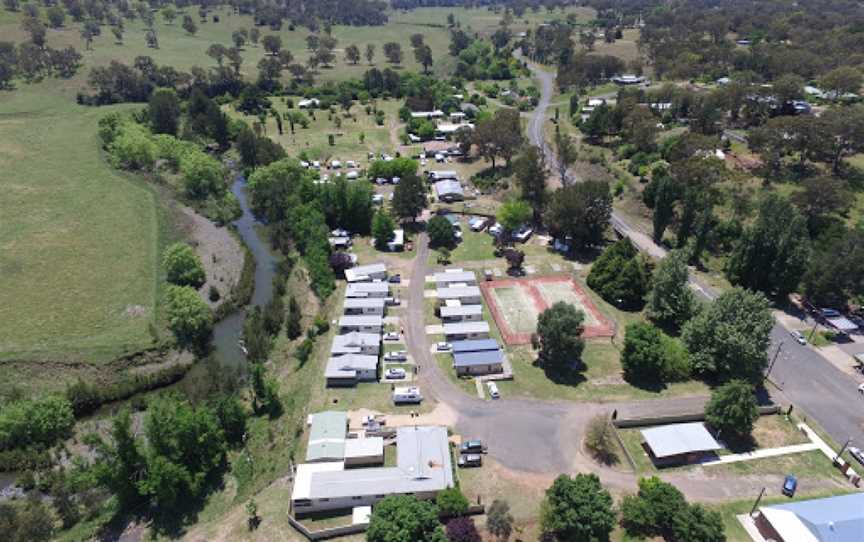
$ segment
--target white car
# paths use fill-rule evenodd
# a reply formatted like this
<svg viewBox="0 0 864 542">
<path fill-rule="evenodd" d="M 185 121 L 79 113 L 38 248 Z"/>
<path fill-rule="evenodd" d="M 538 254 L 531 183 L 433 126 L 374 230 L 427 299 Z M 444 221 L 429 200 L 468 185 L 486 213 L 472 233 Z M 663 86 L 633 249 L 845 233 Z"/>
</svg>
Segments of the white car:
<svg viewBox="0 0 864 542">
<path fill-rule="evenodd" d="M 851 445 L 848 449 L 851 456 L 857 460 L 860 464 L 864 465 L 864 452 L 860 449 Z"/>
<path fill-rule="evenodd" d="M 406 373 L 405 369 L 401 368 L 390 368 L 385 371 L 385 379 L 403 379 L 406 377 Z"/>
<path fill-rule="evenodd" d="M 503 227 L 500 225 L 501 224 L 496 222 L 495 224 L 489 227 L 487 231 L 490 235 L 497 236 L 503 231 Z"/>
<path fill-rule="evenodd" d="M 380 194 L 375 194 L 372 196 L 372 200 L 373 204 L 383 204 L 384 200 L 384 196 Z"/>
<path fill-rule="evenodd" d="M 399 333 L 397 332 L 387 332 L 386 334 L 385 332 L 383 339 L 386 341 L 398 341 L 399 339 Z"/>
<path fill-rule="evenodd" d="M 434 157 L 436 162 L 441 163 L 445 162 L 445 158 L 446 159 L 444 155 L 440 153 L 436 153 Z"/>
<path fill-rule="evenodd" d="M 348 160 L 347 162 L 346 160 L 346 167 L 351 168 L 357 168 L 358 166 L 356 162 L 352 160 Z"/>
<path fill-rule="evenodd" d="M 407 361 L 407 352 L 404 350 L 400 350 L 398 351 L 394 351 L 388 352 L 384 354 L 384 361 Z"/>
<path fill-rule="evenodd" d="M 790 334 L 795 340 L 797 342 L 802 345 L 806 345 L 807 341 L 803 335 L 799 331 L 795 330 L 796 331 L 791 331 Z"/>
<path fill-rule="evenodd" d="M 452 349 L 452 345 L 450 343 L 444 342 L 439 342 L 437 343 L 436 344 L 436 351 L 441 352 L 448 352 Z"/>
<path fill-rule="evenodd" d="M 487 382 L 487 387 L 490 395 L 492 399 L 499 399 L 500 397 L 500 393 L 498 389 L 496 384 L 493 382 Z"/>
<path fill-rule="evenodd" d="M 422 141 L 421 138 L 414 134 L 409 133 L 408 136 L 409 141 L 413 143 L 418 143 Z"/>
<path fill-rule="evenodd" d="M 523 226 L 518 229 L 512 233 L 512 237 L 514 241 L 523 242 L 521 243 L 527 242 L 533 233 L 533 229 L 527 226 Z"/>
<path fill-rule="evenodd" d="M 386 179 L 382 177 L 378 177 L 375 181 L 376 184 L 381 185 L 385 184 L 388 182 L 387 179 Z"/>
</svg>

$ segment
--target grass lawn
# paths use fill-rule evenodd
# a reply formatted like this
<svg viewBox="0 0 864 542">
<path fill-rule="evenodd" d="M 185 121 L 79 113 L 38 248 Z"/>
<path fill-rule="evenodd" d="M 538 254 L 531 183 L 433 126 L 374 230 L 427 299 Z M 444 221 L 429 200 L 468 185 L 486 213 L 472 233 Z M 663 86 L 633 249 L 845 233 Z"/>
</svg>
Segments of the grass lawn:
<svg viewBox="0 0 864 542">
<path fill-rule="evenodd" d="M 96 121 L 111 110 L 127 110 L 131 107 L 87 108 L 75 105 L 69 96 L 57 91 L 53 80 L 0 95 L 0 165 L 4 173 L 4 196 L 0 201 L 4 227 L 0 229 L 0 273 L 5 281 L 0 293 L 0 356 L 7 358 L 70 358 L 107 359 L 149 346 L 154 341 L 148 328 L 157 322 L 157 311 L 160 241 L 166 237 L 157 196 L 146 184 L 114 170 L 100 153 Z"/>
<path fill-rule="evenodd" d="M 497 262 L 504 260 L 496 260 L 494 254 L 494 246 L 492 236 L 485 232 L 475 232 L 470 230 L 466 222 L 463 226 L 463 236 L 462 240 L 459 244 L 451 253 L 451 262 L 455 264 L 466 261 L 494 260 Z"/>
</svg>

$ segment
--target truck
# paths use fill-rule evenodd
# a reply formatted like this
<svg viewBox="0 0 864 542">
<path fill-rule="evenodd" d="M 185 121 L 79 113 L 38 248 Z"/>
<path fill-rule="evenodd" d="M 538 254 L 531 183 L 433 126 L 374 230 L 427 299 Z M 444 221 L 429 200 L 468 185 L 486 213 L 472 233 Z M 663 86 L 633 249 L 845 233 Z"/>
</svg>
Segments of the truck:
<svg viewBox="0 0 864 542">
<path fill-rule="evenodd" d="M 418 404 L 422 402 L 423 398 L 419 388 L 411 386 L 413 387 L 398 387 L 393 390 L 393 401 L 395 405 L 404 404 Z"/>
</svg>

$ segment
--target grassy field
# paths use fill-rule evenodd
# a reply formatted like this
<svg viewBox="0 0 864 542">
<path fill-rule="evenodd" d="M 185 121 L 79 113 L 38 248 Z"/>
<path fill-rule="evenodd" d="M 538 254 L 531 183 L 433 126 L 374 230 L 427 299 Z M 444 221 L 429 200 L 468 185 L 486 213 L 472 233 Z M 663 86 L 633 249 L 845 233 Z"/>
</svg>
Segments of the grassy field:
<svg viewBox="0 0 864 542">
<path fill-rule="evenodd" d="M 64 92 L 55 92 L 55 82 L 49 81 L 14 92 L 0 93 L 0 165 L 4 173 L 4 197 L 0 199 L 0 213 L 5 227 L 0 228 L 0 273 L 5 281 L 0 293 L 0 351 L 3 357 L 76 357 L 79 353 L 107 357 L 141 349 L 152 342 L 148 327 L 156 317 L 160 219 L 156 194 L 142 183 L 115 171 L 100 154 L 97 127 L 97 119 L 111 111 L 129 106 L 94 109 L 75 105 Z"/>
</svg>

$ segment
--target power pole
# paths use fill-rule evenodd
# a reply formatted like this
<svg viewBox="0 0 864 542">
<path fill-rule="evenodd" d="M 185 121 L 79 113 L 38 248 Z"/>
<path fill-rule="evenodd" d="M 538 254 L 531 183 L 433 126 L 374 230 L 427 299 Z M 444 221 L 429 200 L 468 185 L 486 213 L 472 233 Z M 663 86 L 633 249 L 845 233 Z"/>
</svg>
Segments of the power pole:
<svg viewBox="0 0 864 542">
<path fill-rule="evenodd" d="M 837 454 L 834 460 L 835 464 L 839 459 L 842 454 L 851 443 L 852 442 L 852 438 L 850 435 L 845 443 L 841 449 Z"/>
<path fill-rule="evenodd" d="M 773 368 L 775 364 L 784 345 L 782 340 L 778 345 L 778 347 L 765 375 L 763 381 L 768 379 Z"/>
<path fill-rule="evenodd" d="M 759 495 L 754 503 L 752 509 L 751 507 L 750 516 L 752 517 L 758 507 L 759 504 L 766 490 L 767 489 L 763 486 L 761 490 Z"/>
</svg>

